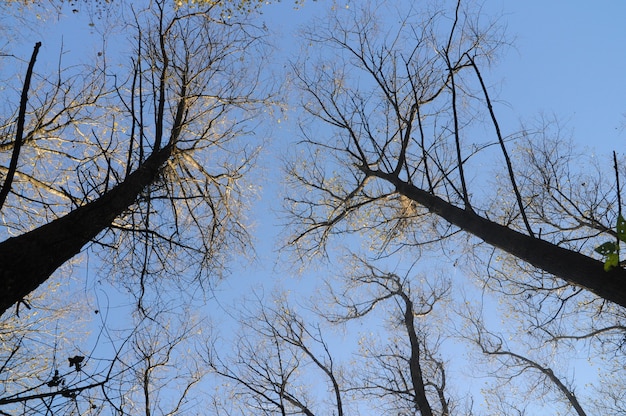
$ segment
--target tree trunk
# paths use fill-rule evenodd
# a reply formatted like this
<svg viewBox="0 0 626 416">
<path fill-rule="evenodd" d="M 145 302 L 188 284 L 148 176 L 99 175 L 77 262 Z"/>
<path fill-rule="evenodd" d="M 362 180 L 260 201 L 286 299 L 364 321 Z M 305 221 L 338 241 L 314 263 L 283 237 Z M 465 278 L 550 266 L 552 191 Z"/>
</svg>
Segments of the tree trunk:
<svg viewBox="0 0 626 416">
<path fill-rule="evenodd" d="M 405 294 L 400 294 L 405 303 L 404 318 L 405 329 L 409 338 L 411 351 L 409 361 L 409 366 L 414 393 L 414 402 L 416 409 L 420 411 L 420 416 L 432 416 L 433 412 L 425 392 L 424 378 L 421 367 L 420 358 L 420 347 L 418 337 L 415 329 L 413 303 Z"/>
<path fill-rule="evenodd" d="M 383 179 L 394 185 L 399 193 L 425 207 L 432 213 L 465 231 L 470 233 L 489 244 L 514 256 L 569 283 L 586 289 L 600 297 L 622 306 L 626 308 L 626 270 L 622 268 L 616 268 L 608 272 L 604 271 L 603 263 L 576 251 L 569 250 L 546 241 L 516 231 L 482 217 L 471 211 L 462 209 L 413 185 L 398 179 L 395 175 L 377 171 L 367 171 L 369 175 Z"/>
<path fill-rule="evenodd" d="M 21 300 L 49 278 L 56 269 L 79 253 L 81 249 L 101 232 L 111 225 L 113 221 L 134 203 L 140 192 L 154 181 L 160 168 L 171 155 L 171 146 L 167 146 L 152 155 L 122 182 L 104 194 L 100 198 L 78 208 L 61 217 L 20 236 L 10 238 L 0 244 L 0 283 L 2 287 L 0 294 L 0 314 Z"/>
</svg>

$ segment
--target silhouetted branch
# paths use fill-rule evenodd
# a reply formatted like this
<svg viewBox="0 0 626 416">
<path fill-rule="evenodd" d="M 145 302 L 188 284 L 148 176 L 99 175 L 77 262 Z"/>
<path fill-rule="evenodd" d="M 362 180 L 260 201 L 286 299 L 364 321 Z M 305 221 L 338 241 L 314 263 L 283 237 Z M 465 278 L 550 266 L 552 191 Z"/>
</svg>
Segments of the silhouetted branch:
<svg viewBox="0 0 626 416">
<path fill-rule="evenodd" d="M 1 210 L 10 191 L 16 170 L 20 152 L 23 142 L 23 138 L 26 108 L 28 101 L 28 93 L 35 63 L 38 52 L 41 46 L 41 42 L 37 42 L 35 46 L 28 66 L 21 96 L 14 146 L 10 163 L 2 189 L 0 189 L 0 210 Z"/>
</svg>

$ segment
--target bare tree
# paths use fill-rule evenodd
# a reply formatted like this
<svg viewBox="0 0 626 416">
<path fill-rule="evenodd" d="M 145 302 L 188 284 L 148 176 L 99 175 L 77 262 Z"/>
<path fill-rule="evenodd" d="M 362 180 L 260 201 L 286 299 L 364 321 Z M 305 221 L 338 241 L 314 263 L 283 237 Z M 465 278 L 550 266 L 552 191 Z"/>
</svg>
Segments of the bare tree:
<svg viewBox="0 0 626 416">
<path fill-rule="evenodd" d="M 171 369 L 172 357 L 179 357 L 179 337 L 150 339 L 145 325 L 135 328 L 134 338 L 103 337 L 92 351 L 76 335 L 82 321 L 102 317 L 102 308 L 90 308 L 89 289 L 103 280 L 133 293 L 140 319 L 149 320 L 162 316 L 164 299 L 175 291 L 178 302 L 221 276 L 228 257 L 248 247 L 248 235 L 243 223 L 243 212 L 255 189 L 245 176 L 252 167 L 261 141 L 254 139 L 257 115 L 269 106 L 272 85 L 261 78 L 265 60 L 263 30 L 251 23 L 252 17 L 243 14 L 225 19 L 219 6 L 177 8 L 167 2 L 136 3 L 125 9 L 123 42 L 114 42 L 115 30 L 106 33 L 117 49 L 94 52 L 92 64 L 65 64 L 61 50 L 57 71 L 47 76 L 42 59 L 21 62 L 13 56 L 4 56 L 28 82 L 18 82 L 24 94 L 6 92 L 0 131 L 0 149 L 5 156 L 0 169 L 4 195 L 0 274 L 3 288 L 0 310 L 6 312 L 14 304 L 16 313 L 4 313 L 2 328 L 0 412 L 38 412 L 52 414 L 97 414 L 111 408 L 137 411 L 115 386 L 133 391 L 137 384 L 145 388 L 145 413 L 184 414 L 189 396 L 184 388 L 177 392 L 181 400 L 171 406 L 158 398 L 159 369 Z M 81 273 L 83 291 L 58 291 L 72 280 L 61 273 L 73 274 L 70 266 L 82 260 L 74 255 L 85 249 L 105 260 L 99 274 Z M 174 374 L 173 386 L 184 379 L 191 388 L 202 370 L 185 374 Z M 140 384 L 131 382 L 129 375 L 141 368 L 144 376 Z M 132 343 L 144 354 L 131 360 L 128 348 Z M 115 351 L 101 345 L 109 342 L 122 345 Z M 48 279 L 63 264 L 58 279 Z M 128 50 L 119 50 L 129 39 L 133 39 Z"/>
<path fill-rule="evenodd" d="M 124 308 L 132 319 L 119 321 L 120 307 L 104 304 L 97 310 L 61 314 L 64 304 L 58 299 L 60 305 L 52 304 L 56 313 L 43 314 L 46 322 L 24 314 L 14 319 L 15 328 L 8 329 L 9 319 L 2 322 L 8 328 L 0 334 L 4 347 L 13 346 L 11 351 L 0 350 L 3 363 L 0 373 L 2 384 L 0 395 L 0 414 L 12 414 L 16 413 L 61 415 L 70 414 L 170 415 L 191 414 L 204 400 L 197 387 L 209 370 L 203 363 L 198 342 L 203 323 L 202 316 L 189 304 L 166 309 L 160 305 L 151 307 L 149 318 L 144 311 L 138 311 L 132 302 Z M 98 323 L 99 328 L 93 336 L 88 338 L 85 332 L 97 325 L 81 316 L 89 313 Z M 62 327 L 69 319 L 77 327 L 72 330 Z M 187 299 L 179 299 L 183 304 Z M 24 328 L 28 324 L 33 328 Z"/>
<path fill-rule="evenodd" d="M 194 314 L 188 310 L 182 313 L 162 310 L 156 315 L 156 319 L 140 318 L 127 342 L 128 347 L 116 364 L 117 374 L 107 385 L 100 397 L 102 403 L 99 410 L 109 410 L 121 415 L 135 415 L 142 414 L 147 416 L 195 414 L 197 408 L 202 406 L 202 400 L 198 388 L 208 370 L 203 364 L 197 349 L 195 335 L 201 328 L 203 322 L 194 320 Z"/>
<path fill-rule="evenodd" d="M 376 398 L 381 401 L 386 412 L 397 414 L 450 415 L 452 406 L 446 388 L 445 364 L 437 352 L 442 333 L 434 330 L 426 323 L 435 305 L 445 299 L 450 285 L 439 279 L 421 282 L 416 289 L 414 282 L 422 280 L 407 273 L 403 276 L 385 271 L 369 263 L 355 257 L 343 291 L 338 291 L 330 285 L 331 297 L 339 312 L 319 312 L 332 322 L 340 323 L 359 319 L 364 321 L 377 308 L 383 308 L 390 335 L 380 346 L 377 342 L 364 342 L 363 363 L 353 375 L 348 390 L 354 394 L 368 398 Z"/>
<path fill-rule="evenodd" d="M 606 183 L 599 189 L 577 190 L 583 183 L 570 167 L 566 181 L 555 169 L 565 168 L 569 161 L 559 146 L 537 137 L 530 131 L 505 135 L 500 126 L 479 65 L 489 63 L 502 43 L 500 34 L 492 23 L 483 23 L 459 2 L 450 14 L 425 12 L 426 18 L 420 18 L 418 9 L 404 13 L 400 30 L 384 32 L 375 15 L 384 13 L 383 9 L 352 12 L 351 20 L 330 16 L 327 22 L 317 22 L 314 30 L 305 35 L 308 43 L 335 51 L 334 57 L 313 63 L 311 59 L 294 64 L 293 70 L 306 96 L 303 104 L 309 115 L 332 128 L 332 137 L 325 141 L 316 134 L 316 128 L 302 130 L 311 152 L 323 151 L 333 155 L 317 154 L 301 166 L 292 166 L 289 171 L 296 185 L 312 191 L 294 195 L 291 209 L 298 228 L 292 243 L 309 253 L 324 244 L 329 234 L 375 228 L 397 223 L 401 219 L 387 207 L 400 197 L 410 202 L 416 218 L 439 218 L 440 233 L 465 232 L 532 267 L 622 306 L 626 306 L 625 271 L 619 266 L 605 272 L 603 262 L 594 257 L 594 249 L 600 241 L 598 237 L 614 240 L 618 213 L 614 183 Z M 488 179 L 480 167 L 496 159 L 502 168 L 494 172 L 507 186 L 496 195 L 487 193 Z M 516 163 L 509 147 L 512 140 L 517 147 L 536 149 L 527 154 L 535 163 L 529 164 Z M 503 198 L 507 213 L 492 212 L 495 203 Z M 483 139 L 486 119 L 491 123 L 492 139 Z M 427 244 L 426 237 L 406 244 Z M 585 192 L 596 192 L 590 201 Z M 581 202 L 577 196 L 587 196 L 586 202 Z"/>
<path fill-rule="evenodd" d="M 209 345 L 206 361 L 216 375 L 234 384 L 230 393 L 239 399 L 233 406 L 233 412 L 247 414 L 282 415 L 293 414 L 312 415 L 332 409 L 333 414 L 345 415 L 348 407 L 344 400 L 342 369 L 336 362 L 319 326 L 307 322 L 280 297 L 275 297 L 273 307 L 265 306 L 260 298 L 249 315 L 244 312 L 241 321 L 242 331 L 235 341 L 235 353 L 225 354 L 224 340 L 216 336 Z M 218 404 L 219 408 L 224 411 L 224 404 Z"/>
<path fill-rule="evenodd" d="M 235 340 L 236 349 L 231 355 L 225 353 L 228 338 L 215 335 L 208 351 L 208 364 L 228 388 L 216 396 L 238 397 L 237 405 L 231 405 L 231 413 L 294 414 L 342 414 L 373 411 L 391 414 L 451 415 L 456 407 L 448 395 L 445 362 L 438 352 L 444 332 L 428 321 L 435 305 L 444 299 L 449 286 L 440 278 L 418 290 L 411 290 L 418 279 L 385 272 L 356 258 L 350 268 L 353 272 L 344 279 L 346 290 L 340 290 L 333 283 L 327 299 L 318 293 L 310 300 L 316 309 L 298 311 L 297 302 L 288 302 L 285 296 L 273 297 L 267 301 L 257 298 L 249 310 L 234 312 L 240 314 L 240 331 Z M 353 332 L 342 340 L 333 329 L 361 320 L 377 328 L 386 327 L 381 332 L 365 331 L 358 340 Z M 218 401 L 216 407 L 230 415 L 225 403 Z M 343 345 L 336 353 L 331 346 L 336 343 Z"/>
<path fill-rule="evenodd" d="M 22 307 L 19 314 L 5 317 L 2 321 L 0 333 L 1 346 L 0 355 L 1 362 L 0 373 L 2 388 L 0 392 L 0 414 L 46 414 L 70 414 L 79 408 L 74 400 L 77 396 L 88 397 L 90 392 L 102 389 L 114 374 L 113 365 L 116 361 L 116 351 L 114 347 L 108 358 L 94 352 L 87 340 L 89 317 L 94 315 L 86 303 L 81 305 L 68 305 L 66 299 L 83 295 L 68 287 L 45 284 L 49 299 L 34 299 L 40 306 L 39 310 Z M 79 405 L 83 410 L 92 406 L 87 399 Z M 71 327 L 60 329 L 64 322 L 71 322 Z"/>
<path fill-rule="evenodd" d="M 574 385 L 557 374 L 553 366 L 559 363 L 554 361 L 555 352 L 545 357 L 531 357 L 532 349 L 527 353 L 521 353 L 512 351 L 503 337 L 485 328 L 484 318 L 466 309 L 464 317 L 468 323 L 468 333 L 464 336 L 478 347 L 480 351 L 487 359 L 489 368 L 493 368 L 491 375 L 501 384 L 500 388 L 494 386 L 494 390 L 499 391 L 494 396 L 502 395 L 502 385 L 513 384 L 520 375 L 528 372 L 534 374 L 526 382 L 529 392 L 524 394 L 518 389 L 518 395 L 525 395 L 529 397 L 552 397 L 556 396 L 556 402 L 563 402 L 579 416 L 583 416 L 587 414 L 575 393 Z M 540 348 L 539 354 L 550 354 L 549 348 Z M 522 412 L 521 408 L 513 406 L 517 411 Z M 538 393 L 533 395 L 533 391 Z"/>
<path fill-rule="evenodd" d="M 176 256 L 186 255 L 185 264 L 197 264 L 195 276 L 201 280 L 227 256 L 225 245 L 244 246 L 247 236 L 239 218 L 246 195 L 242 195 L 241 178 L 250 167 L 258 147 L 234 142 L 236 138 L 251 132 L 254 111 L 266 105 L 267 89 L 260 86 L 260 65 L 247 65 L 247 58 L 263 60 L 256 52 L 260 42 L 260 30 L 249 23 L 223 20 L 215 7 L 185 11 L 157 1 L 152 7 L 135 13 L 130 24 L 136 28 L 136 41 L 128 73 L 120 72 L 101 59 L 82 94 L 70 98 L 71 85 L 60 78 L 50 92 L 39 90 L 36 95 L 44 100 L 30 113 L 17 118 L 27 125 L 20 157 L 25 160 L 48 149 L 45 170 L 60 169 L 53 182 L 40 172 L 44 167 L 33 162 L 33 171 L 17 171 L 11 188 L 12 200 L 5 210 L 8 214 L 18 206 L 15 216 L 31 205 L 37 222 L 48 217 L 47 223 L 28 229 L 10 228 L 9 235 L 17 235 L 1 243 L 3 293 L 0 310 L 4 311 L 34 290 L 60 266 L 93 241 L 114 254 L 118 265 L 127 264 L 142 288 L 151 275 L 177 272 Z M 8 142 L 6 149 L 17 148 Z"/>
<path fill-rule="evenodd" d="M 371 251 L 370 257 L 382 259 L 401 253 L 414 259 L 436 258 L 437 264 L 465 272 L 470 281 L 478 283 L 483 296 L 496 295 L 502 306 L 502 320 L 518 344 L 502 349 L 519 355 L 506 357 L 511 367 L 535 364 L 534 371 L 515 373 L 519 377 L 540 374 L 553 397 L 566 397 L 576 412 L 590 408 L 587 397 L 575 397 L 581 407 L 574 406 L 574 387 L 558 377 L 549 378 L 550 365 L 516 349 L 520 345 L 531 345 L 544 355 L 557 342 L 561 353 L 574 343 L 580 348 L 595 347 L 599 357 L 621 353 L 620 340 L 624 338 L 625 268 L 602 261 L 600 243 L 619 246 L 623 234 L 619 180 L 624 171 L 618 159 L 596 162 L 573 146 L 559 122 L 545 118 L 507 133 L 497 118 L 498 110 L 482 71 L 490 65 L 506 42 L 497 24 L 474 12 L 471 6 L 459 1 L 450 9 L 410 8 L 399 11 L 387 3 L 353 9 L 317 22 L 304 35 L 305 55 L 291 67 L 304 97 L 301 103 L 308 113 L 301 121 L 302 151 L 287 167 L 287 176 L 294 188 L 287 201 L 292 227 L 288 244 L 300 259 L 337 258 L 334 246 L 344 243 L 343 236 L 358 236 Z M 517 410 L 524 413 L 524 403 L 516 403 Z"/>
</svg>

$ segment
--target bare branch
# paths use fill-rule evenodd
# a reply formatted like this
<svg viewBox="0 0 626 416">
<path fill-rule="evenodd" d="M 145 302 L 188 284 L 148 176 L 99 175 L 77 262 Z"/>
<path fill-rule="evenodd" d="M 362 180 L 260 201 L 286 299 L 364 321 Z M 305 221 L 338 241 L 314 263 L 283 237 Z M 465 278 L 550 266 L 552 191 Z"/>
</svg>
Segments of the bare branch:
<svg viewBox="0 0 626 416">
<path fill-rule="evenodd" d="M 18 113 L 17 127 L 13 151 L 9 167 L 2 188 L 0 191 L 0 211 L 4 205 L 6 198 L 10 191 L 14 176 L 17 169 L 17 165 L 21 148 L 23 143 L 23 137 L 26 112 L 26 108 L 28 101 L 28 92 L 33 72 L 34 65 L 42 42 L 36 42 L 27 70 L 20 101 L 19 114 Z"/>
</svg>

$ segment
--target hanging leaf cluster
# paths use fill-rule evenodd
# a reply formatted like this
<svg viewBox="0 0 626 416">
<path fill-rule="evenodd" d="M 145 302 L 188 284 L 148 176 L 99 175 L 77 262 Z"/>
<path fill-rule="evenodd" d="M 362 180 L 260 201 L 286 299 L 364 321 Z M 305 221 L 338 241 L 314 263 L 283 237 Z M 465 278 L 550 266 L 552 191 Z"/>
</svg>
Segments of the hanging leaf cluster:
<svg viewBox="0 0 626 416">
<path fill-rule="evenodd" d="M 604 256 L 604 270 L 608 272 L 612 269 L 620 265 L 619 254 L 619 242 L 621 241 L 626 243 L 626 221 L 622 215 L 619 215 L 617 221 L 616 229 L 617 235 L 617 240 L 606 242 L 595 248 L 596 252 Z"/>
</svg>

